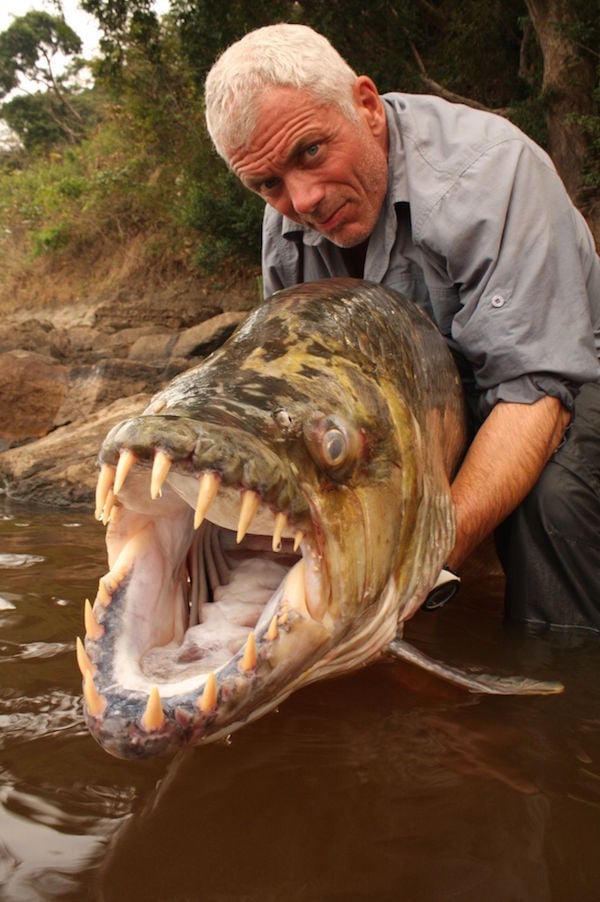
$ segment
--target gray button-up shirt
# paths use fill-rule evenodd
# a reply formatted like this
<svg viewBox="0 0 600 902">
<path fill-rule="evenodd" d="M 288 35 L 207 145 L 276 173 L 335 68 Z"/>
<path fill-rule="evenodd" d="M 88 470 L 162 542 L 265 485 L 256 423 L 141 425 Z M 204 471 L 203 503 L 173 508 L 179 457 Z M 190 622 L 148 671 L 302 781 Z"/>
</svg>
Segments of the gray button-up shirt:
<svg viewBox="0 0 600 902">
<path fill-rule="evenodd" d="M 506 119 L 432 96 L 395 93 L 384 95 L 389 135 L 389 183 L 383 208 L 368 245 L 363 277 L 402 292 L 428 311 L 453 350 L 466 361 L 478 388 L 480 413 L 485 416 L 498 400 L 531 403 L 546 394 L 556 395 L 570 408 L 576 385 L 599 379 L 600 321 L 600 262 L 585 220 L 571 202 L 547 154 Z M 263 234 L 263 275 L 265 295 L 293 284 L 349 274 L 341 250 L 318 232 L 305 228 L 266 207 Z"/>
</svg>

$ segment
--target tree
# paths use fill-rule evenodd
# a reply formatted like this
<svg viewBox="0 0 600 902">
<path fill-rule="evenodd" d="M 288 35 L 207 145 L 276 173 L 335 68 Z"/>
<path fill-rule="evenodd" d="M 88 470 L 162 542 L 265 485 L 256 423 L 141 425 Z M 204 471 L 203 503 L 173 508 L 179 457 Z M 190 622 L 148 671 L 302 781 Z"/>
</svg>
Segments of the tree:
<svg viewBox="0 0 600 902">
<path fill-rule="evenodd" d="M 586 168 L 590 169 L 591 132 L 599 127 L 598 80 L 598 48 L 600 41 L 600 18 L 597 0 L 580 9 L 580 4 L 571 0 L 525 0 L 543 55 L 542 97 L 548 132 L 548 149 L 568 191 L 587 218 L 600 245 L 600 184 L 589 184 Z M 596 167 L 600 165 L 596 157 Z"/>
<path fill-rule="evenodd" d="M 150 59 L 158 60 L 160 56 L 160 42 L 158 17 L 153 9 L 153 0 L 79 0 L 82 9 L 95 17 L 103 33 L 100 43 L 101 57 L 97 71 L 101 78 L 118 86 L 124 67 L 128 49 L 135 47 L 142 52 Z"/>
<path fill-rule="evenodd" d="M 48 92 L 48 97 L 43 103 L 38 99 L 30 103 L 34 118 L 38 119 L 41 106 L 54 125 L 67 140 L 74 142 L 80 137 L 82 120 L 81 113 L 71 99 L 66 84 L 69 75 L 59 74 L 56 70 L 56 59 L 58 55 L 74 57 L 81 52 L 82 44 L 80 37 L 69 27 L 62 16 L 53 16 L 45 12 L 32 10 L 12 22 L 8 29 L 0 34 L 0 98 L 5 97 L 18 87 L 24 94 L 34 97 L 37 92 L 32 92 L 24 86 L 29 82 Z M 2 107 L 2 115 L 14 127 L 28 104 L 21 101 L 17 104 L 19 116 L 12 115 L 14 108 L 7 104 Z M 8 107 L 8 116 L 4 107 Z"/>
</svg>

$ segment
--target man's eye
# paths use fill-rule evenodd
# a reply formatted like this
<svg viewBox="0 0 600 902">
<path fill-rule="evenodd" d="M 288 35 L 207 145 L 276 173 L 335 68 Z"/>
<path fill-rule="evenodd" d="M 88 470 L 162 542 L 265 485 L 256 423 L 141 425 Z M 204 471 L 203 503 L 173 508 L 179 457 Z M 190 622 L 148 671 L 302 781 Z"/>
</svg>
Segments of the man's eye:
<svg viewBox="0 0 600 902">
<path fill-rule="evenodd" d="M 279 180 L 274 177 L 263 180 L 260 187 L 262 191 L 268 192 L 273 190 L 277 187 Z"/>
<path fill-rule="evenodd" d="M 320 145 L 316 143 L 308 146 L 305 150 L 305 155 L 309 157 L 313 157 L 317 155 L 320 149 Z"/>
</svg>

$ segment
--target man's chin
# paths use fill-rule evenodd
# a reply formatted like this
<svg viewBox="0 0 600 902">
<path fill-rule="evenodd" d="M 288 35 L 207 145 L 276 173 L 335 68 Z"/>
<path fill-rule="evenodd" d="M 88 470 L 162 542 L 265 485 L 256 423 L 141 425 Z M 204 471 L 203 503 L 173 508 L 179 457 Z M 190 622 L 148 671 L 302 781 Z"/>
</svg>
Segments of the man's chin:
<svg viewBox="0 0 600 902">
<path fill-rule="evenodd" d="M 370 236 L 370 231 L 362 230 L 357 235 L 356 230 L 342 230 L 334 230 L 330 233 L 322 232 L 332 243 L 341 248 L 348 249 L 356 247 L 366 241 Z"/>
<path fill-rule="evenodd" d="M 359 245 L 369 238 L 372 230 L 366 225 L 353 221 L 351 222 L 341 222 L 330 228 L 316 227 L 317 231 L 338 247 L 348 249 Z"/>
</svg>

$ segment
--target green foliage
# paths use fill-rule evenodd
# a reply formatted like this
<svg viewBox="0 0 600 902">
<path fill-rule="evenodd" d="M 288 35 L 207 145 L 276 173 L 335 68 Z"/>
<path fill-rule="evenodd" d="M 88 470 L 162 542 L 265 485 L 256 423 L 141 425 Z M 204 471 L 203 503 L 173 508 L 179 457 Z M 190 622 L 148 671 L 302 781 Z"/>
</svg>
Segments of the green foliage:
<svg viewBox="0 0 600 902">
<path fill-rule="evenodd" d="M 182 51 L 188 63 L 193 78 L 197 87 L 202 90 L 206 74 L 217 56 L 231 43 L 250 30 L 279 21 L 294 21 L 296 17 L 296 9 L 301 5 L 287 0 L 273 0 L 268 4 L 255 3 L 248 0 L 231 0 L 219 4 L 202 0 L 171 0 L 171 13 L 181 38 Z"/>
<path fill-rule="evenodd" d="M 4 234 L 13 237 L 20 234 L 30 260 L 48 253 L 75 256 L 110 254 L 111 248 L 142 233 L 163 235 L 163 254 L 179 242 L 177 214 L 172 195 L 173 169 L 157 166 L 156 157 L 134 141 L 132 133 L 117 112 L 100 129 L 76 148 L 67 148 L 30 162 L 24 169 L 0 168 L 0 221 Z"/>
<path fill-rule="evenodd" d="M 68 245 L 71 231 L 71 224 L 68 222 L 58 222 L 44 227 L 38 231 L 31 232 L 32 259 L 48 252 L 57 252 L 64 248 Z"/>
<path fill-rule="evenodd" d="M 160 32 L 158 19 L 153 9 L 153 0 L 80 0 L 81 7 L 96 18 L 103 33 L 100 43 L 101 55 L 96 68 L 98 76 L 117 91 L 122 87 L 128 55 L 133 48 L 141 49 L 148 59 L 156 58 L 160 51 Z"/>
<path fill-rule="evenodd" d="M 600 115 L 595 115 L 579 116 L 578 121 L 585 130 L 589 144 L 589 153 L 586 159 L 584 167 L 584 185 L 597 190 L 600 189 Z M 599 110 L 600 108 L 600 65 L 598 68 L 598 80 L 594 95 Z"/>
<path fill-rule="evenodd" d="M 229 259 L 236 258 L 239 263 L 258 263 L 262 221 L 264 205 L 257 196 L 243 188 L 237 178 L 220 166 L 208 185 L 206 179 L 192 183 L 190 187 L 184 222 L 197 231 L 203 237 L 194 258 L 196 264 L 206 271 L 213 271 Z"/>
<path fill-rule="evenodd" d="M 20 17 L 15 18 L 7 30 L 0 34 L 0 97 L 4 96 L 17 87 L 22 77 L 41 83 L 51 88 L 56 80 L 52 70 L 51 62 L 58 52 L 70 56 L 80 53 L 82 44 L 80 38 L 66 23 L 63 17 L 53 16 L 45 12 L 33 10 Z"/>
<path fill-rule="evenodd" d="M 19 137 L 28 151 L 47 148 L 64 141 L 76 142 L 82 135 L 86 120 L 91 116 L 86 101 L 69 89 L 69 80 L 73 70 L 68 68 L 60 74 L 53 70 L 53 60 L 58 55 L 74 58 L 81 51 L 82 43 L 80 38 L 66 23 L 62 16 L 53 16 L 45 12 L 33 10 L 14 20 L 6 31 L 0 33 L 0 98 L 21 87 L 21 81 L 32 82 L 43 89 L 35 93 L 28 92 L 18 94 L 0 107 L 0 115 Z"/>
<path fill-rule="evenodd" d="M 31 94 L 18 94 L 0 106 L 0 114 L 7 124 L 19 137 L 25 149 L 30 152 L 47 151 L 65 142 L 72 143 L 80 139 L 85 129 L 97 123 L 99 114 L 97 98 L 93 98 L 90 91 L 72 95 L 69 102 L 70 109 L 53 92 L 45 91 Z"/>
</svg>

